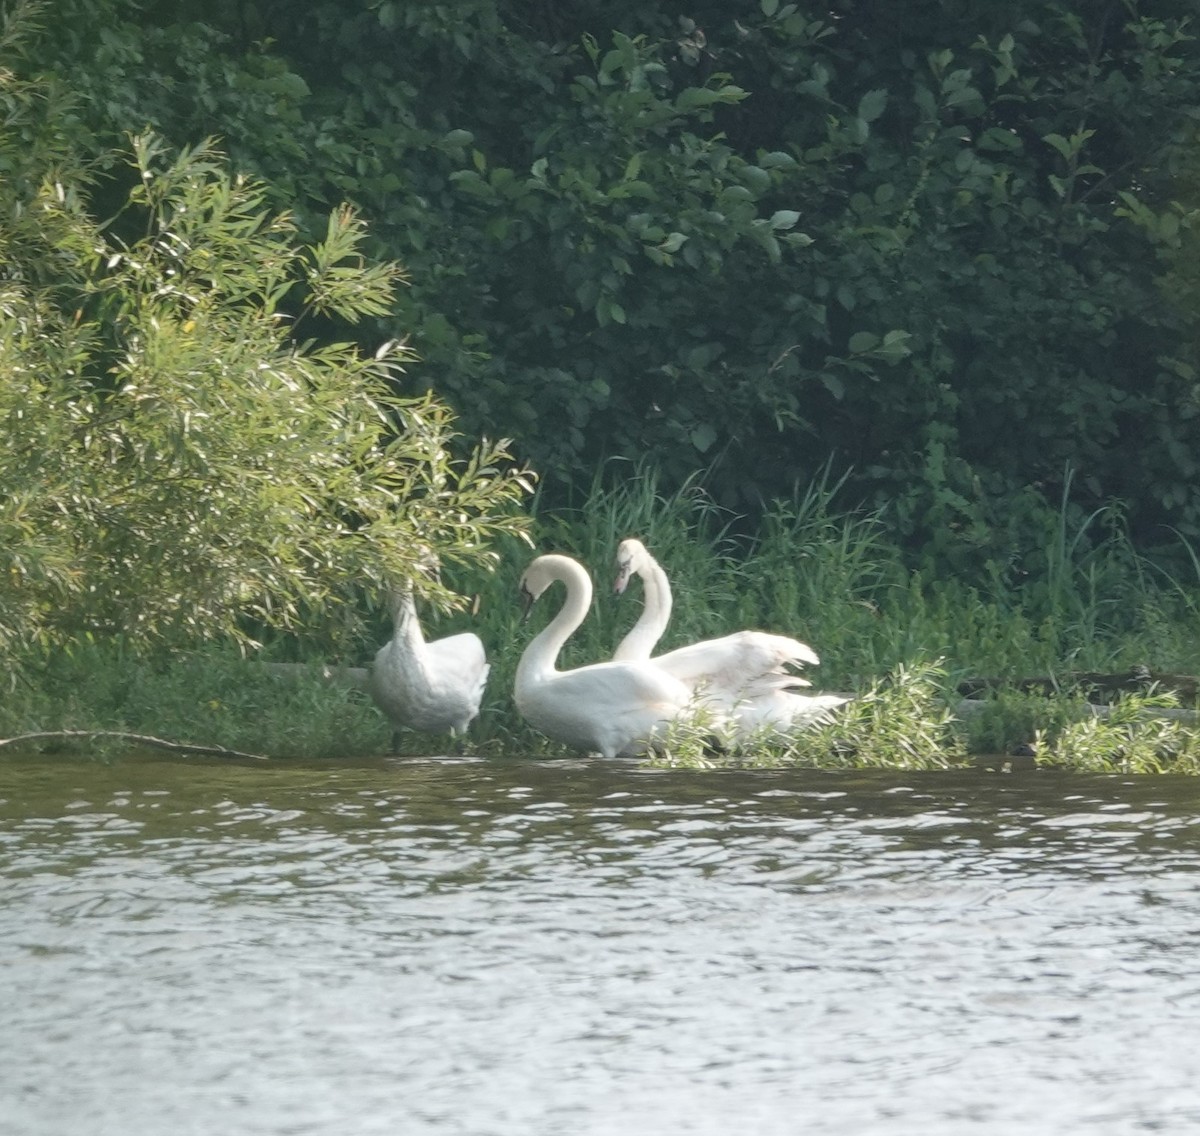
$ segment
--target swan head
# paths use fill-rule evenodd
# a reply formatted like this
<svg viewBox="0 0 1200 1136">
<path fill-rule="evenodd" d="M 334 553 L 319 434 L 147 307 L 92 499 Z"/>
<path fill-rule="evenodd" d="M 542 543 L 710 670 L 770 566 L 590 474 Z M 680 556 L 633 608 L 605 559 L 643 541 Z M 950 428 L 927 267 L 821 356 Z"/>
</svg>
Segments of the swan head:
<svg viewBox="0 0 1200 1136">
<path fill-rule="evenodd" d="M 555 581 L 565 581 L 573 574 L 570 569 L 576 566 L 566 557 L 554 554 L 549 554 L 538 557 L 529 564 L 521 578 L 520 587 L 523 620 L 527 619 L 534 603 Z"/>
<path fill-rule="evenodd" d="M 641 541 L 634 538 L 627 538 L 618 545 L 615 561 L 616 573 L 612 590 L 618 595 L 623 593 L 633 575 L 637 573 L 645 563 L 648 553 Z"/>
<path fill-rule="evenodd" d="M 523 577 L 520 584 L 521 604 L 521 619 L 523 623 L 528 619 L 534 603 L 537 597 L 527 584 L 525 578 Z"/>
</svg>

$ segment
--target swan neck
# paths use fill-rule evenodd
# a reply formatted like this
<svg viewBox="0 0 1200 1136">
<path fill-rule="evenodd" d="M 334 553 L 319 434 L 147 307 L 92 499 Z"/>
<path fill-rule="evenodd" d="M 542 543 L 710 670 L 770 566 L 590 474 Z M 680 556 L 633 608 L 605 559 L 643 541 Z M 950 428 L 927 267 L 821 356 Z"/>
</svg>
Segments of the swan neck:
<svg viewBox="0 0 1200 1136">
<path fill-rule="evenodd" d="M 664 634 L 669 623 L 673 602 L 669 581 L 664 569 L 653 557 L 646 553 L 636 570 L 643 583 L 643 607 L 639 618 L 620 643 L 614 655 L 615 659 L 633 661 L 649 659 L 655 646 Z"/>
<path fill-rule="evenodd" d="M 564 602 L 554 617 L 532 641 L 524 652 L 518 668 L 519 674 L 528 675 L 533 673 L 548 674 L 556 672 L 558 655 L 569 638 L 583 621 L 591 605 L 593 588 L 590 577 L 580 565 L 568 558 L 564 557 L 554 563 L 553 578 L 565 584 L 566 594 Z"/>
<path fill-rule="evenodd" d="M 422 645 L 424 641 L 416 609 L 413 591 L 411 584 L 407 584 L 396 592 L 393 598 L 393 613 L 394 623 L 393 640 L 406 642 L 414 646 Z"/>
<path fill-rule="evenodd" d="M 653 624 L 655 632 L 655 643 L 663 635 L 670 621 L 673 605 L 673 596 L 667 574 L 657 560 L 651 558 L 647 574 L 643 578 L 645 591 L 652 597 L 656 619 Z"/>
</svg>

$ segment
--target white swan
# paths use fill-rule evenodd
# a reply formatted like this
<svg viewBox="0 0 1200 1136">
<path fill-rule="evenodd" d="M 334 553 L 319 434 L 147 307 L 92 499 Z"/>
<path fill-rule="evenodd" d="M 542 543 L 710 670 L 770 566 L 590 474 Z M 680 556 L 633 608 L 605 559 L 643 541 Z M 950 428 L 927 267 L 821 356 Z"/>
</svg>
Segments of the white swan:
<svg viewBox="0 0 1200 1136">
<path fill-rule="evenodd" d="M 395 596 L 393 638 L 378 651 L 368 677 L 368 689 L 374 701 L 393 726 L 392 749 L 399 748 L 399 731 L 404 728 L 429 733 L 464 734 L 479 711 L 490 668 L 480 637 L 467 631 L 427 643 L 418 620 L 411 583 L 407 585 Z"/>
<path fill-rule="evenodd" d="M 621 594 L 634 574 L 643 579 L 644 607 L 638 620 L 618 645 L 613 659 L 650 661 L 688 686 L 699 699 L 727 715 L 739 740 L 764 729 L 781 732 L 827 721 L 831 712 L 849 700 L 841 695 L 805 695 L 798 690 L 812 684 L 787 670 L 788 666 L 818 665 L 820 659 L 808 645 L 789 637 L 757 631 L 744 631 L 692 644 L 652 658 L 651 652 L 666 629 L 672 608 L 672 594 L 666 572 L 638 539 L 624 539 L 617 549 L 614 591 Z"/>
<path fill-rule="evenodd" d="M 691 692 L 683 682 L 648 662 L 604 662 L 565 671 L 557 670 L 557 658 L 565 642 L 581 624 L 592 602 L 592 581 L 584 568 L 568 556 L 552 554 L 537 557 L 527 568 L 520 583 L 526 609 L 556 580 L 566 585 L 566 600 L 556 616 L 526 647 L 516 671 L 514 698 L 521 716 L 542 733 L 577 750 L 599 753 L 605 757 L 631 756 L 646 752 L 678 716 L 691 709 Z"/>
</svg>

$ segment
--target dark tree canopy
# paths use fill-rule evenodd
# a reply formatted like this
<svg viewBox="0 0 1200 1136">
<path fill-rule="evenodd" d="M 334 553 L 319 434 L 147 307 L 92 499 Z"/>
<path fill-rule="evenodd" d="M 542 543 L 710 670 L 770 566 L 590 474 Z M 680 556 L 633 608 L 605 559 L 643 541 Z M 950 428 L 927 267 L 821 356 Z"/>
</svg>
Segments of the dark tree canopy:
<svg viewBox="0 0 1200 1136">
<path fill-rule="evenodd" d="M 100 147 L 149 124 L 177 144 L 219 134 L 238 164 L 264 179 L 305 226 L 345 198 L 358 204 L 383 255 L 403 262 L 412 282 L 372 333 L 407 336 L 423 362 L 408 373 L 454 405 L 465 433 L 510 436 L 557 494 L 589 481 L 609 457 L 650 459 L 670 486 L 701 470 L 718 500 L 751 511 L 834 462 L 860 500 L 888 504 L 899 533 L 944 566 L 1018 564 L 1031 521 L 1068 498 L 1081 513 L 1117 498 L 1144 544 L 1167 540 L 1170 529 L 1200 540 L 1197 239 L 1200 60 L 1191 0 L 963 0 L 694 3 L 682 18 L 676 5 L 478 0 L 439 4 L 384 0 L 61 0 L 42 15 L 47 31 L 32 58 L 75 79 L 79 132 Z"/>
</svg>

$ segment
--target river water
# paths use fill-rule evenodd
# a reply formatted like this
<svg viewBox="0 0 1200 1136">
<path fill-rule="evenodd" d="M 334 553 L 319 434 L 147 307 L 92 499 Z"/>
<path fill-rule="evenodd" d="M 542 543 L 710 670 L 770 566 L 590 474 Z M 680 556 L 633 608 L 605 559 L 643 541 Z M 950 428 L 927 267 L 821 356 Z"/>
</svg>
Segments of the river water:
<svg viewBox="0 0 1200 1136">
<path fill-rule="evenodd" d="M 254 766 L 129 757 L 111 765 L 0 758 L 0 1127 L 7 1136 L 279 1136 L 283 1134 L 501 1136 L 716 1136 L 1180 1133 L 1200 1125 L 1200 780 L 977 773 L 653 772 L 622 763 L 428 760 Z"/>
</svg>

